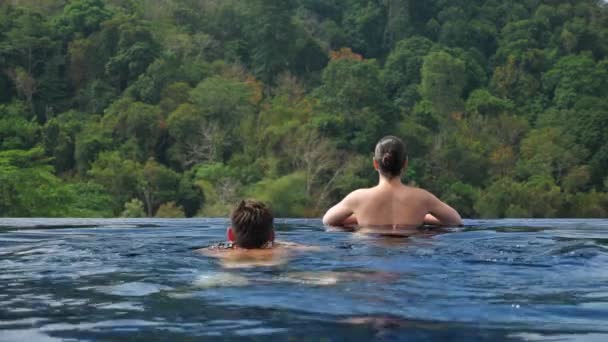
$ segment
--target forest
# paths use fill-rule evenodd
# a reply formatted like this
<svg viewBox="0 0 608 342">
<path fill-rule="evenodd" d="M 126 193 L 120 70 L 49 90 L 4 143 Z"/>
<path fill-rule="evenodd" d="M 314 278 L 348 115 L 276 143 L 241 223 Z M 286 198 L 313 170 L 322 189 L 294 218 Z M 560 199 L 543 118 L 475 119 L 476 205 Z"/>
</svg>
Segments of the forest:
<svg viewBox="0 0 608 342">
<path fill-rule="evenodd" d="M 380 137 L 391 134 L 402 138 L 407 143 L 410 163 L 403 182 L 428 189 L 468 218 L 535 217 L 608 217 L 608 7 L 603 1 L 529 0 L 0 0 L 0 217 L 160 217 L 225 216 L 239 198 L 255 198 L 269 203 L 277 217 L 317 217 L 354 188 L 374 186 L 378 177 L 372 166 L 373 147 Z"/>
</svg>

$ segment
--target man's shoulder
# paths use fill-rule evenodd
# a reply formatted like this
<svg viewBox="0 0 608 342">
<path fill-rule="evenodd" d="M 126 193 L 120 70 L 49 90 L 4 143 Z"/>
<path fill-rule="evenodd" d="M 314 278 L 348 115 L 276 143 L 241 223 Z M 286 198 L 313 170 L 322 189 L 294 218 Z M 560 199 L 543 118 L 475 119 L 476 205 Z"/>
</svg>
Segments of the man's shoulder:
<svg viewBox="0 0 608 342">
<path fill-rule="evenodd" d="M 366 195 L 374 188 L 359 188 L 361 189 L 357 189 L 351 192 L 348 196 L 352 196 L 357 197 Z"/>
<path fill-rule="evenodd" d="M 274 244 L 276 248 L 280 248 L 288 250 L 299 251 L 319 251 L 322 249 L 318 246 L 304 245 L 292 242 L 286 241 L 276 241 Z"/>
<path fill-rule="evenodd" d="M 410 194 L 420 199 L 430 199 L 434 197 L 435 197 L 432 193 L 425 189 L 417 187 L 409 186 L 405 186 L 405 190 Z"/>
<path fill-rule="evenodd" d="M 344 199 L 346 202 L 357 202 L 367 196 L 371 190 L 371 188 L 362 188 L 353 191 L 347 195 Z"/>
</svg>

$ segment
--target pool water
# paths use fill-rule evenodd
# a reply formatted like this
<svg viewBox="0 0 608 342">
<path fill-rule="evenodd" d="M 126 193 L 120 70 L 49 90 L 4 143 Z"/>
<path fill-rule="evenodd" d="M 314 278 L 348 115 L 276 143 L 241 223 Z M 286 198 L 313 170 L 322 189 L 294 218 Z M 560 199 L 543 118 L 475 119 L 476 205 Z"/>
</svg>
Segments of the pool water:
<svg viewBox="0 0 608 342">
<path fill-rule="evenodd" d="M 277 266 L 242 268 L 224 268 L 218 260 L 195 253 L 193 249 L 222 241 L 227 221 L 223 219 L 144 220 L 4 219 L 0 221 L 0 341 L 111 340 L 197 340 L 220 339 L 341 341 L 346 340 L 439 340 L 494 341 L 499 340 L 608 341 L 608 220 L 467 220 L 465 228 L 453 228 L 439 234 L 424 233 L 410 238 L 381 237 L 326 230 L 319 220 L 277 219 L 277 238 L 320 248 L 320 251 L 298 252 L 287 263 Z"/>
</svg>

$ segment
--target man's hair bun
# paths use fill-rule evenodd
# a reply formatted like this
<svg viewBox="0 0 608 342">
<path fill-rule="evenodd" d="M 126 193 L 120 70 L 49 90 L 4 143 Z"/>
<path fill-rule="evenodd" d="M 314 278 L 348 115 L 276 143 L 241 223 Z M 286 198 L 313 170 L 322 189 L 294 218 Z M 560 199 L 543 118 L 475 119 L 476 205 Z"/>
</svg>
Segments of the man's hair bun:
<svg viewBox="0 0 608 342">
<path fill-rule="evenodd" d="M 381 163 L 381 164 L 388 169 L 392 168 L 392 164 L 394 160 L 394 159 L 393 155 L 389 152 L 386 153 L 385 152 L 382 158 Z"/>
<path fill-rule="evenodd" d="M 407 157 L 405 144 L 398 138 L 393 136 L 388 136 L 381 139 L 377 144 L 375 149 L 374 158 L 378 164 L 380 173 L 388 177 L 399 176 L 403 168 Z"/>
</svg>

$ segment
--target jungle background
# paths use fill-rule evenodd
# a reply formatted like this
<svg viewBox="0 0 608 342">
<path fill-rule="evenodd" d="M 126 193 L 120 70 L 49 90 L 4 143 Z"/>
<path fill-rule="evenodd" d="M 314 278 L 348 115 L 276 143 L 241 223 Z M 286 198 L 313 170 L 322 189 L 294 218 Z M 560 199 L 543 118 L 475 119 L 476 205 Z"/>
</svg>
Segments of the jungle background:
<svg viewBox="0 0 608 342">
<path fill-rule="evenodd" d="M 608 217 L 608 9 L 602 1 L 578 0 L 161 0 L 0 0 L 0 216 L 23 217 L 161 217 L 224 216 L 241 197 L 267 201 L 279 217 L 316 217 L 354 188 L 372 186 L 378 181 L 370 160 L 376 140 L 389 133 L 401 137 L 408 145 L 410 164 L 403 181 L 425 188 L 459 210 L 464 217 Z"/>
</svg>

